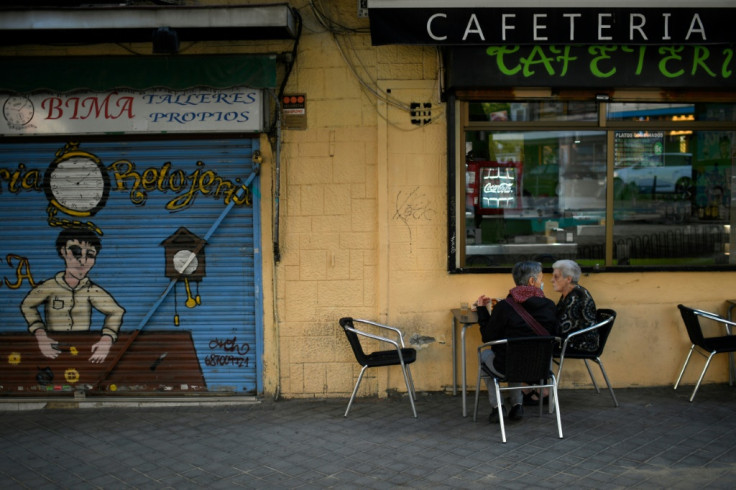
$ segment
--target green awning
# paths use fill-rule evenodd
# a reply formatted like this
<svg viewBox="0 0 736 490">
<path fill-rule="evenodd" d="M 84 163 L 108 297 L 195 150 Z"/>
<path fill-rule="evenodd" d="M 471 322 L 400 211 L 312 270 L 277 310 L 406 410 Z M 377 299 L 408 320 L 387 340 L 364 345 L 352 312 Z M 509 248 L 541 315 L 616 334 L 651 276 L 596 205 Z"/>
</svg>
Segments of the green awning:
<svg viewBox="0 0 736 490">
<path fill-rule="evenodd" d="M 156 88 L 166 88 L 174 90 L 184 90 L 199 87 L 207 87 L 221 89 L 237 86 L 244 86 L 252 88 L 276 88 L 276 54 L 267 55 L 117 56 L 65 57 L 0 57 L 0 91 L 26 93 L 41 91 L 66 92 L 79 90 L 92 91 L 106 91 L 114 89 L 142 90 Z"/>
</svg>

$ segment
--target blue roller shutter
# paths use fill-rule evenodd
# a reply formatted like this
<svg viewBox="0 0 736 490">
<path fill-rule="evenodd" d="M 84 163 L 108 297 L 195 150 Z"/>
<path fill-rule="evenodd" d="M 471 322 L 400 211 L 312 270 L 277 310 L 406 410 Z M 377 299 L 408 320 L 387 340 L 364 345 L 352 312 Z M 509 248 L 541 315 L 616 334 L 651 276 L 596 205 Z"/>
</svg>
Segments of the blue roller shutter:
<svg viewBox="0 0 736 490">
<path fill-rule="evenodd" d="M 252 159 L 258 139 L 187 139 L 144 141 L 86 141 L 0 143 L 0 219 L 4 225 L 0 238 L 0 256 L 5 262 L 3 282 L 0 292 L 0 393 L 28 395 L 84 391 L 90 394 L 128 394 L 146 392 L 169 394 L 221 392 L 239 394 L 260 392 L 260 305 L 256 248 L 258 240 L 257 186 Z M 86 295 L 76 291 L 53 298 L 56 273 L 70 273 L 67 260 L 56 250 L 56 241 L 62 231 L 94 230 L 102 245 L 86 278 L 95 285 Z M 87 203 L 76 207 L 75 199 L 100 198 L 88 187 L 99 180 L 77 172 L 60 178 L 71 194 L 55 205 L 48 168 L 70 168 L 69 160 L 98 160 L 109 180 L 109 190 L 90 216 Z M 116 316 L 98 305 L 110 303 L 110 299 L 124 311 L 117 338 L 102 362 L 90 362 L 105 331 L 115 337 Z M 54 340 L 56 358 L 46 357 L 28 325 L 33 319 L 34 310 L 46 325 L 47 335 Z M 64 307 L 77 307 L 88 302 L 92 316 L 70 312 L 68 323 L 61 320 Z M 46 297 L 44 304 L 33 305 L 29 297 Z M 63 250 L 73 260 L 71 246 Z"/>
</svg>

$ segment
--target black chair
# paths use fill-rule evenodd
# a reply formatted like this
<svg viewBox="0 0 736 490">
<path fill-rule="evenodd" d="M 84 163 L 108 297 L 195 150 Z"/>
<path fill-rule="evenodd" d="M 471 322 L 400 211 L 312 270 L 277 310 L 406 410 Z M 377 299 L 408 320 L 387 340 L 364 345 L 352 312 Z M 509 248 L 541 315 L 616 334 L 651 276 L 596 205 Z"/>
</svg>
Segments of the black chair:
<svg viewBox="0 0 736 490">
<path fill-rule="evenodd" d="M 566 359 L 582 359 L 585 363 L 588 372 L 597 393 L 601 393 L 588 362 L 589 360 L 594 362 L 598 365 L 600 369 L 614 403 L 615 408 L 619 405 L 600 357 L 604 350 L 606 343 L 614 324 L 617 315 L 614 310 L 601 308 L 597 310 L 597 323 L 586 328 L 569 334 L 565 340 L 560 351 L 555 353 L 554 358 L 554 362 L 558 365 L 557 378 L 558 384 L 560 381 L 563 364 Z M 578 336 L 586 334 L 594 330 L 598 330 L 599 340 L 598 350 L 591 352 L 584 352 L 568 350 L 569 343 Z M 550 411 L 553 409 L 550 404 Z"/>
<path fill-rule="evenodd" d="M 549 388 L 552 392 L 555 407 L 559 437 L 563 438 L 560 414 L 557 393 L 557 381 L 555 375 L 550 369 L 554 347 L 560 343 L 560 338 L 549 336 L 537 336 L 533 337 L 511 338 L 487 342 L 478 347 L 478 373 L 476 386 L 473 419 L 477 419 L 478 406 L 481 380 L 487 378 L 493 379 L 496 398 L 500 403 L 502 391 L 519 390 L 530 388 L 538 388 L 541 394 L 543 388 Z M 500 344 L 506 344 L 505 376 L 500 378 L 491 372 L 482 361 L 482 351 Z M 499 421 L 503 444 L 506 440 L 503 410 L 499 410 Z M 521 386 L 500 386 L 500 382 L 515 383 L 527 383 Z M 543 414 L 543 401 L 539 399 L 539 416 Z M 529 380 L 540 380 L 537 384 Z"/>
<path fill-rule="evenodd" d="M 406 385 L 414 417 L 418 417 L 415 406 L 416 395 L 409 367 L 416 359 L 416 349 L 405 347 L 401 331 L 397 328 L 366 320 L 356 319 L 349 317 L 339 319 L 339 323 L 347 337 L 357 361 L 362 367 L 344 415 L 346 418 L 355 398 L 364 373 L 368 367 L 374 367 L 400 365 Z M 366 354 L 362 347 L 359 336 L 368 338 L 393 345 L 395 349 L 387 350 L 382 350 Z M 370 325 L 397 334 L 398 340 L 394 340 L 355 328 L 356 323 Z"/>
<path fill-rule="evenodd" d="M 736 323 L 728 320 L 715 313 L 710 312 L 687 307 L 681 304 L 678 306 L 690 340 L 692 344 L 676 383 L 673 389 L 677 389 L 687 366 L 694 351 L 707 358 L 706 362 L 691 396 L 689 401 L 692 402 L 696 394 L 714 355 L 721 353 L 729 353 L 736 352 L 736 336 L 729 335 L 731 326 L 736 326 Z M 705 337 L 698 317 L 702 317 L 725 325 L 727 335 L 714 337 Z"/>
</svg>

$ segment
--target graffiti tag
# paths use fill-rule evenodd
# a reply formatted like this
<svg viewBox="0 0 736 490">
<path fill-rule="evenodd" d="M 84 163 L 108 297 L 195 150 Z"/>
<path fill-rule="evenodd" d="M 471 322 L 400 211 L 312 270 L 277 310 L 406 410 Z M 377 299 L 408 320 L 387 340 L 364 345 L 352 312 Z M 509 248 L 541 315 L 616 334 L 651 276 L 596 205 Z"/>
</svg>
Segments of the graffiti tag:
<svg viewBox="0 0 736 490">
<path fill-rule="evenodd" d="M 211 354 L 205 357 L 205 365 L 212 367 L 219 366 L 233 366 L 241 368 L 247 368 L 249 365 L 249 358 L 241 357 L 238 356 L 226 355 Z"/>
<path fill-rule="evenodd" d="M 227 352 L 235 352 L 241 355 L 245 355 L 249 352 L 250 348 L 249 344 L 244 342 L 242 343 L 237 343 L 237 337 L 233 337 L 224 340 L 216 338 L 211 340 L 209 344 L 210 349 L 220 348 Z"/>
<path fill-rule="evenodd" d="M 409 220 L 425 220 L 430 221 L 436 213 L 430 206 L 427 198 L 425 194 L 420 193 L 419 187 L 417 187 L 407 194 L 402 196 L 402 191 L 398 192 L 396 197 L 394 219 L 398 219 L 408 225 Z"/>
<path fill-rule="evenodd" d="M 249 366 L 249 358 L 245 356 L 250 352 L 250 345 L 246 342 L 239 343 L 234 335 L 232 338 L 223 339 L 217 338 L 210 340 L 209 347 L 212 350 L 220 349 L 227 354 L 222 354 L 212 353 L 205 357 L 205 364 L 208 366 L 233 366 L 243 368 Z"/>
<path fill-rule="evenodd" d="M 404 223 L 409 233 L 409 245 L 412 246 L 412 232 L 409 221 L 411 220 L 416 221 L 422 220 L 431 221 L 436 213 L 430 206 L 426 195 L 420 192 L 419 187 L 415 187 L 412 191 L 405 195 L 402 195 L 402 191 L 397 192 L 395 202 L 395 211 L 392 217 L 394 220 L 398 220 Z"/>
</svg>

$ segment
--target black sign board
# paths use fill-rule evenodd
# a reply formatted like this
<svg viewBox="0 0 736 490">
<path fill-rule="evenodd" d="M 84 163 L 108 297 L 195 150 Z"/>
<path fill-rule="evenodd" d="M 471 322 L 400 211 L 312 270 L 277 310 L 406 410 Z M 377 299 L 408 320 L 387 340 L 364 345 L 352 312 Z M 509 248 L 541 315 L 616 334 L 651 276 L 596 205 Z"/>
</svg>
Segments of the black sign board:
<svg viewBox="0 0 736 490">
<path fill-rule="evenodd" d="M 457 48 L 447 49 L 447 87 L 453 89 L 474 89 L 486 87 L 523 87 L 540 86 L 578 88 L 629 87 L 681 88 L 707 88 L 736 89 L 736 55 L 734 46 L 715 46 L 695 45 L 665 46 L 565 45 L 561 46 L 543 45 L 531 46 L 505 45 L 500 46 Z"/>
<path fill-rule="evenodd" d="M 694 2 L 692 8 L 577 7 L 515 7 L 508 2 L 490 7 L 463 8 L 449 1 L 442 7 L 423 8 L 418 1 L 419 8 L 399 8 L 398 5 L 414 5 L 406 0 L 393 2 L 369 2 L 370 27 L 373 45 L 402 44 L 464 46 L 502 44 L 521 45 L 556 44 L 674 45 L 705 44 L 736 44 L 736 30 L 733 25 L 736 18 L 736 7 L 703 7 Z"/>
</svg>

